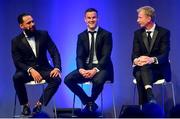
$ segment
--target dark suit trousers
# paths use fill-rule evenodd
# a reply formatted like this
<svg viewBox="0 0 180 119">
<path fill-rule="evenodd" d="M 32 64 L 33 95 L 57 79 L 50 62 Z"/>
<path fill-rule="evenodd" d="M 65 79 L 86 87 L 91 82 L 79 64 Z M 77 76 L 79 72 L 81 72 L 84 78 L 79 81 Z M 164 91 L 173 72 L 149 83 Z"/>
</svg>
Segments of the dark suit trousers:
<svg viewBox="0 0 180 119">
<path fill-rule="evenodd" d="M 26 90 L 25 83 L 29 82 L 29 81 L 33 80 L 33 78 L 29 76 L 28 76 L 27 72 L 16 72 L 14 76 L 13 75 L 14 87 L 16 91 L 16 95 L 17 94 L 20 104 L 23 105 L 28 103 L 27 91 Z M 50 71 L 39 71 L 43 78 L 48 84 L 44 91 L 39 100 L 42 104 L 46 106 L 52 97 L 58 89 L 59 86 L 61 82 L 61 79 L 59 77 L 53 78 L 49 77 Z"/>
<path fill-rule="evenodd" d="M 78 96 L 83 104 L 87 104 L 87 102 L 94 102 L 103 89 L 104 84 L 107 78 L 107 76 L 108 72 L 106 70 L 102 70 L 95 75 L 92 79 L 83 78 L 83 77 L 79 72 L 78 70 L 75 70 L 73 71 L 65 77 L 64 83 L 65 83 L 70 90 Z M 84 83 L 85 82 L 89 82 L 87 81 L 92 81 L 92 84 L 91 97 L 88 97 L 86 93 L 84 91 L 78 84 Z"/>
<path fill-rule="evenodd" d="M 152 85 L 158 78 L 159 73 L 157 69 L 154 69 L 156 68 L 152 66 L 154 65 L 147 65 L 140 67 L 136 66 L 133 73 L 134 73 L 135 79 L 136 77 L 138 91 L 139 99 L 139 104 L 143 104 L 147 103 L 147 93 L 145 89 L 145 85 L 149 85 L 153 86 Z"/>
</svg>

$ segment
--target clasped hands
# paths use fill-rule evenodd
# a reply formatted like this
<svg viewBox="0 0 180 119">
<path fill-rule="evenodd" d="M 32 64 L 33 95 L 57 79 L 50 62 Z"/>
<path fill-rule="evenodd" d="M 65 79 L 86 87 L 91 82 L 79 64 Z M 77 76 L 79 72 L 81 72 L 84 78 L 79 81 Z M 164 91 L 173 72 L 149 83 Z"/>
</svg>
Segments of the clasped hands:
<svg viewBox="0 0 180 119">
<path fill-rule="evenodd" d="M 86 70 L 82 68 L 81 69 L 80 67 L 79 72 L 84 78 L 92 78 L 97 72 L 98 71 L 94 68 L 89 70 Z"/>
<path fill-rule="evenodd" d="M 36 83 L 40 83 L 41 82 L 43 78 L 39 72 L 33 68 L 29 71 L 30 73 L 30 74 Z M 50 77 L 57 77 L 57 76 L 61 77 L 60 70 L 58 68 L 54 68 L 50 73 Z"/>
<path fill-rule="evenodd" d="M 147 64 L 151 64 L 155 62 L 153 57 L 145 56 L 141 56 L 139 57 L 134 59 L 134 64 L 137 66 L 143 66 Z"/>
</svg>

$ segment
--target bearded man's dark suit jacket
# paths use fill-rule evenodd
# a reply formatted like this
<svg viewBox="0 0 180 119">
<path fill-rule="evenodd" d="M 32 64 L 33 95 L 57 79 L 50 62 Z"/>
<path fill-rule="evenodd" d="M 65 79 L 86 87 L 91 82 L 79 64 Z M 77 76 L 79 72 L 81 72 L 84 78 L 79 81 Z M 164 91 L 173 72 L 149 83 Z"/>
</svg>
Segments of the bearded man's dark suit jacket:
<svg viewBox="0 0 180 119">
<path fill-rule="evenodd" d="M 47 32 L 45 31 L 41 31 L 37 30 L 34 34 L 35 41 L 36 47 L 36 52 L 37 56 L 35 56 L 32 49 L 27 40 L 28 40 L 23 33 L 15 37 L 12 41 L 12 57 L 16 68 L 16 72 L 13 77 L 14 85 L 15 89 L 21 105 L 28 103 L 28 101 L 26 89 L 24 83 L 34 79 L 30 75 L 29 77 L 27 70 L 31 67 L 32 67 L 37 70 L 46 81 L 47 81 L 48 85 L 45 90 L 44 95 L 43 93 L 39 101 L 45 105 L 47 105 L 49 101 L 54 94 L 57 90 L 61 82 L 61 80 L 59 77 L 53 78 L 50 77 L 50 71 L 54 68 L 58 68 L 61 72 L 61 64 L 60 55 L 57 48 Z M 51 66 L 47 58 L 47 51 L 48 51 L 52 59 L 54 66 L 54 67 Z"/>
<path fill-rule="evenodd" d="M 86 79 L 81 76 L 79 72 L 79 69 L 82 68 L 87 69 L 91 69 L 88 65 L 86 61 L 89 56 L 89 42 L 88 31 L 86 30 L 78 35 L 77 50 L 76 54 L 77 54 L 76 60 L 77 66 L 77 70 L 75 70 L 69 74 L 65 77 L 65 83 L 70 89 L 73 92 L 80 98 L 83 104 L 85 104 L 90 101 L 95 101 L 100 93 L 101 93 L 104 84 L 106 80 L 111 80 L 113 83 L 113 67 L 111 59 L 112 43 L 112 34 L 109 32 L 99 27 L 97 34 L 95 47 L 98 64 L 94 65 L 96 67 L 100 70 L 92 79 Z M 93 84 L 91 97 L 88 97 L 78 84 L 79 83 L 87 82 L 88 81 L 92 81 Z"/>
<path fill-rule="evenodd" d="M 154 64 L 146 65 L 141 67 L 137 66 L 134 67 L 133 73 L 137 81 L 138 90 L 139 96 L 139 103 L 142 104 L 146 103 L 147 102 L 145 89 L 144 86 L 147 85 L 152 85 L 152 83 L 156 81 L 160 78 L 164 78 L 166 81 L 170 81 L 171 79 L 171 72 L 169 60 L 170 42 L 170 31 L 166 29 L 156 25 L 154 33 L 152 39 L 151 44 L 149 49 L 148 44 L 146 32 L 143 28 L 136 31 L 135 30 L 134 37 L 133 46 L 132 57 L 132 61 L 133 63 L 134 59 L 140 57 L 138 56 L 143 56 L 156 57 L 158 61 L 158 64 Z"/>
</svg>

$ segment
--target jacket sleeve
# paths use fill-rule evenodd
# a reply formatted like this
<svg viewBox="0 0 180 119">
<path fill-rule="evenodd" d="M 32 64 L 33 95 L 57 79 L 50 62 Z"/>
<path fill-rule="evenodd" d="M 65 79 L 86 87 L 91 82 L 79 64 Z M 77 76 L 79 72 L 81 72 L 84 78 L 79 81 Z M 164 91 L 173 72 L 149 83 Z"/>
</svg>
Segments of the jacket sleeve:
<svg viewBox="0 0 180 119">
<path fill-rule="evenodd" d="M 105 40 L 104 41 L 101 52 L 101 56 L 99 60 L 99 62 L 97 68 L 100 70 L 104 69 L 109 62 L 110 62 L 111 58 L 109 57 L 111 57 L 112 47 L 113 47 L 112 40 L 112 34 L 108 32 L 109 33 L 106 32 L 102 38 L 101 40 Z"/>
<path fill-rule="evenodd" d="M 138 35 L 137 32 L 134 32 L 133 45 L 131 58 L 132 64 L 134 60 L 134 59 L 139 57 L 141 54 L 141 48 L 140 43 L 138 39 Z"/>
<path fill-rule="evenodd" d="M 160 43 L 159 47 L 160 47 L 159 51 L 159 55 L 157 56 L 156 57 L 158 61 L 158 64 L 163 64 L 161 63 L 169 62 L 169 58 L 170 44 L 170 31 L 166 30 L 162 35 L 160 38 L 159 44 Z"/>
<path fill-rule="evenodd" d="M 85 52 L 84 48 L 85 50 L 83 43 L 83 38 L 82 40 L 79 34 L 78 37 L 76 52 L 76 61 L 77 69 L 84 68 L 85 68 L 85 62 L 86 60 Z"/>
<path fill-rule="evenodd" d="M 48 33 L 46 32 L 47 37 L 46 35 L 47 39 L 47 46 L 48 50 L 53 62 L 54 68 L 58 68 L 61 72 L 62 70 L 61 63 L 60 54 L 55 44 L 52 40 Z"/>
<path fill-rule="evenodd" d="M 11 42 L 11 52 L 13 61 L 15 65 L 16 69 L 19 69 L 26 72 L 30 67 L 31 66 L 29 66 L 25 63 L 24 62 L 22 56 L 20 52 L 20 49 L 18 48 L 18 44 L 16 39 L 13 39 Z"/>
</svg>

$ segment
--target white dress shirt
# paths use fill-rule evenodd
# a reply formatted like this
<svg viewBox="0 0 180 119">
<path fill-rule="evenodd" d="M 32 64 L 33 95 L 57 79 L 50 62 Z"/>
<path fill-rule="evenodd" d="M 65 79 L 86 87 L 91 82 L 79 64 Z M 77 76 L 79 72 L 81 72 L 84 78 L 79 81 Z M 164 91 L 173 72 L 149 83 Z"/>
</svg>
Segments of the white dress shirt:
<svg viewBox="0 0 180 119">
<path fill-rule="evenodd" d="M 37 57 L 36 48 L 35 37 L 30 37 L 29 39 L 25 32 L 23 32 L 25 36 L 25 37 L 27 40 L 29 44 L 32 49 L 33 53 L 34 53 L 35 57 Z"/>
<path fill-rule="evenodd" d="M 96 50 L 94 50 L 93 63 L 94 64 L 98 64 L 98 62 L 96 54 Z M 94 34 L 94 44 L 95 44 L 96 44 L 96 40 L 98 29 L 100 27 L 97 26 L 94 31 L 96 31 Z M 89 32 L 90 30 L 88 28 L 88 30 L 89 44 L 90 47 L 88 48 L 91 49 L 91 38 L 92 36 Z M 89 56 L 86 61 L 86 63 L 89 63 Z M 95 46 L 96 46 L 96 45 L 93 45 Z M 94 48 L 95 48 L 96 47 L 94 47 Z"/>
</svg>

